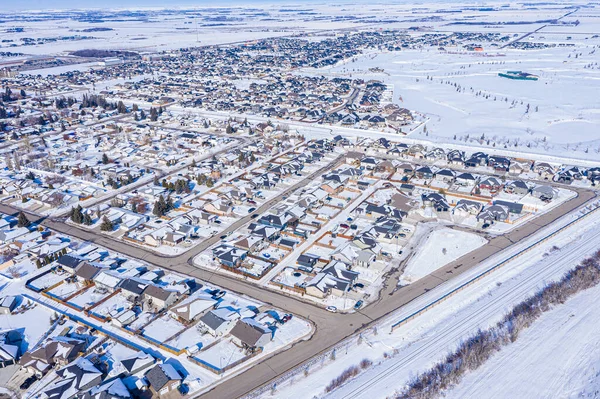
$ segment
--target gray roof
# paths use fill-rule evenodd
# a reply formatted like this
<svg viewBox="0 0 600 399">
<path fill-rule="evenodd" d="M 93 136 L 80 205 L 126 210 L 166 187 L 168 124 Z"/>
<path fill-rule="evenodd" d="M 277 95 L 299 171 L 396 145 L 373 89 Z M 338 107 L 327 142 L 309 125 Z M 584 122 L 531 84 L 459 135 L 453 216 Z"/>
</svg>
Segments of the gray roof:
<svg viewBox="0 0 600 399">
<path fill-rule="evenodd" d="M 171 381 L 176 380 L 181 380 L 181 377 L 170 364 L 160 364 L 155 366 L 147 372 L 145 376 L 151 386 L 157 391 L 161 389 Z"/>
</svg>

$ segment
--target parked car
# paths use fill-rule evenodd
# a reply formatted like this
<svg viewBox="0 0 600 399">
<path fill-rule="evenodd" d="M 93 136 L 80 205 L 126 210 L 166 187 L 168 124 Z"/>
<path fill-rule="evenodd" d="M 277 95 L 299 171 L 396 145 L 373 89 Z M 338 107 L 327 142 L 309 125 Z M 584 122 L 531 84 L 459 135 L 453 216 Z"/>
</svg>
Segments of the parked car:
<svg viewBox="0 0 600 399">
<path fill-rule="evenodd" d="M 363 302 L 364 301 L 360 300 L 359 301 L 358 300 L 354 306 L 354 309 L 357 310 L 361 308 L 363 304 Z"/>
<path fill-rule="evenodd" d="M 349 225 L 345 224 L 340 224 L 340 227 L 346 229 L 350 228 L 349 227 Z"/>
<path fill-rule="evenodd" d="M 337 312 L 337 307 L 333 306 L 327 306 L 325 309 L 330 312 L 335 313 Z"/>
</svg>

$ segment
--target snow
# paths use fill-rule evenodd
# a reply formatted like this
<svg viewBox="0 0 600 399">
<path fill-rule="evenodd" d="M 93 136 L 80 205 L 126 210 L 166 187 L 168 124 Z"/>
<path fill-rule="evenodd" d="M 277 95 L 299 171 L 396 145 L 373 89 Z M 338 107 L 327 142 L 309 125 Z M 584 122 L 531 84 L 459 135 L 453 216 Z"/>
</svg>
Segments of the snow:
<svg viewBox="0 0 600 399">
<path fill-rule="evenodd" d="M 458 386 L 448 392 L 445 397 L 449 399 L 485 397 L 491 399 L 497 398 L 518 397 L 535 399 L 552 397 L 569 398 L 589 398 L 596 397 L 600 383 L 598 371 L 600 366 L 600 308 L 596 305 L 600 290 L 598 286 L 579 294 L 562 305 L 558 306 L 545 314 L 528 329 L 521 333 L 517 341 L 503 348 L 479 369 L 468 374 Z"/>
<path fill-rule="evenodd" d="M 424 244 L 419 246 L 413 258 L 409 262 L 400 280 L 404 283 L 412 283 L 470 252 L 486 244 L 487 240 L 479 235 L 455 229 L 445 228 L 445 227 L 433 231 L 428 235 Z"/>
<path fill-rule="evenodd" d="M 155 320 L 144 328 L 143 335 L 147 336 L 159 342 L 165 342 L 169 338 L 176 334 L 185 328 L 185 326 L 179 322 L 168 315 L 165 315 Z"/>
</svg>

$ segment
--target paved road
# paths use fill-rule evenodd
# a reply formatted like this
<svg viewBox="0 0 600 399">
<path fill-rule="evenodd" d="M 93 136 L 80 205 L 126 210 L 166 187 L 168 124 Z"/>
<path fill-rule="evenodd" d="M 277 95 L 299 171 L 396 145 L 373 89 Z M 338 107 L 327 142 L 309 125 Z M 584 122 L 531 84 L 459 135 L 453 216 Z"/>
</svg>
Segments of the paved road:
<svg viewBox="0 0 600 399">
<path fill-rule="evenodd" d="M 574 198 L 545 213 L 504 235 L 492 238 L 488 244 L 466 255 L 410 285 L 393 293 L 400 272 L 392 273 L 388 278 L 378 300 L 356 313 L 346 314 L 332 314 L 317 306 L 272 289 L 258 288 L 253 283 L 230 276 L 209 271 L 192 266 L 188 261 L 209 244 L 203 245 L 184 254 L 174 257 L 167 257 L 151 253 L 140 247 L 132 246 L 120 241 L 50 219 L 42 219 L 41 223 L 50 228 L 86 241 L 95 243 L 162 268 L 177 271 L 216 284 L 232 291 L 250 296 L 273 306 L 281 308 L 310 320 L 316 325 L 315 333 L 309 340 L 298 343 L 286 351 L 270 355 L 236 377 L 230 382 L 218 385 L 210 391 L 202 395 L 202 399 L 236 398 L 246 394 L 321 353 L 326 351 L 340 341 L 410 302 L 421 295 L 450 279 L 467 271 L 494 254 L 510 246 L 553 222 L 560 217 L 574 210 L 595 197 L 595 193 L 587 189 L 571 188 L 579 194 Z M 15 213 L 19 210 L 0 204 L 0 211 L 7 213 Z M 279 200 L 284 193 L 261 207 L 261 212 Z M 305 179 L 285 191 L 290 192 L 307 183 Z M 36 219 L 36 215 L 28 215 L 32 221 Z"/>
</svg>

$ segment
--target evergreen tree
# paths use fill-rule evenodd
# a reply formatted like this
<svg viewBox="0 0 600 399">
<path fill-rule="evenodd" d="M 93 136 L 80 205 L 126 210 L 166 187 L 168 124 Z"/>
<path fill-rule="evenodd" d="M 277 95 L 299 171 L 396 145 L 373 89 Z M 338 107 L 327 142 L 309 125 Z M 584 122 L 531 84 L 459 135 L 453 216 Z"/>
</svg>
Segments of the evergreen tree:
<svg viewBox="0 0 600 399">
<path fill-rule="evenodd" d="M 103 153 L 102 158 L 102 162 L 103 164 L 107 164 L 109 163 L 109 159 L 106 153 Z"/>
<path fill-rule="evenodd" d="M 113 231 L 114 227 L 112 222 L 105 216 L 104 216 L 100 227 L 101 231 Z"/>
<path fill-rule="evenodd" d="M 117 106 L 117 110 L 120 114 L 124 114 L 127 113 L 127 109 L 123 102 L 121 101 L 119 101 Z"/>
<path fill-rule="evenodd" d="M 92 224 L 93 222 L 91 216 L 87 213 L 86 212 L 83 216 L 83 224 L 87 226 L 93 225 Z"/>
<path fill-rule="evenodd" d="M 18 215 L 18 227 L 28 227 L 30 224 L 30 222 L 24 213 L 21 210 Z"/>
</svg>

